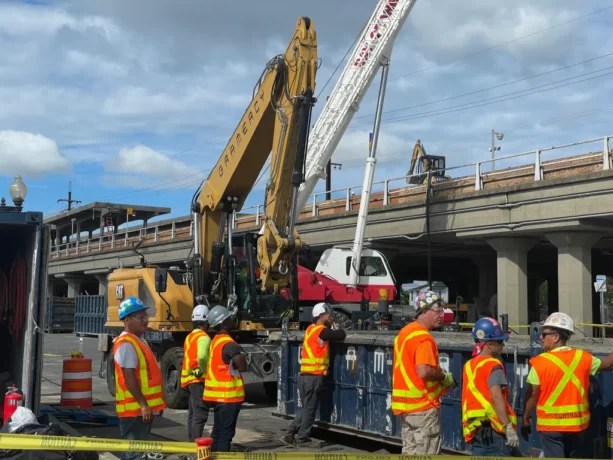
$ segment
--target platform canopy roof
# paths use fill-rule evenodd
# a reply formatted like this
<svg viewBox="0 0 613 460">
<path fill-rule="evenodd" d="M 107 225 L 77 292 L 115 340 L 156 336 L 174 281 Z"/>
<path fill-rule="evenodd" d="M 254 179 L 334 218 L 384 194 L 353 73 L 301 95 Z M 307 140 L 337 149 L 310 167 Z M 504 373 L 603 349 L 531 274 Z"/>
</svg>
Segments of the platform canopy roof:
<svg viewBox="0 0 613 460">
<path fill-rule="evenodd" d="M 149 219 L 154 217 L 171 213 L 171 208 L 118 203 L 100 202 L 93 202 L 88 204 L 74 208 L 46 218 L 44 222 L 50 226 L 53 233 L 63 236 L 77 232 L 77 228 L 80 232 L 92 232 L 99 229 L 111 227 L 116 228 L 128 222 L 143 221 L 145 225 Z"/>
</svg>

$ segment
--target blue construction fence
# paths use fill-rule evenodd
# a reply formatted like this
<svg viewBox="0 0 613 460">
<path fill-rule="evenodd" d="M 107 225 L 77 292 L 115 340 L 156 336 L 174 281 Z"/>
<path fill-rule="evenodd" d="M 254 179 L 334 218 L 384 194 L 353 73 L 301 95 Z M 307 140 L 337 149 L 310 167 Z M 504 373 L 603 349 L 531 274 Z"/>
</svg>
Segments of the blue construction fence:
<svg viewBox="0 0 613 460">
<path fill-rule="evenodd" d="M 104 327 L 107 317 L 107 301 L 105 295 L 88 295 L 86 296 L 77 296 L 74 300 L 74 332 L 79 335 L 97 335 L 104 332 Z"/>
<path fill-rule="evenodd" d="M 325 395 L 318 413 L 317 426 L 346 432 L 367 438 L 385 441 L 400 442 L 401 436 L 400 418 L 392 414 L 391 406 L 392 365 L 394 332 L 351 332 L 343 343 L 334 344 L 331 348 L 331 362 Z M 468 449 L 463 440 L 461 421 L 461 379 L 464 363 L 471 358 L 473 343 L 468 334 L 448 333 L 434 333 L 439 348 L 441 367 L 452 372 L 460 386 L 448 392 L 441 400 L 442 440 L 444 450 L 467 453 Z M 592 379 L 590 390 L 590 401 L 592 417 L 589 429 L 594 458 L 613 458 L 612 452 L 607 443 L 612 426 L 607 433 L 607 419 L 613 416 L 613 372 L 602 372 Z M 277 408 L 282 415 L 294 416 L 298 410 L 297 379 L 303 332 L 291 331 L 284 334 L 279 375 L 280 398 Z M 514 339 L 510 341 L 502 358 L 507 372 L 511 402 L 519 418 L 522 414 L 529 358 L 541 352 L 540 345 L 526 336 L 522 339 Z M 526 456 L 538 455 L 541 445 L 534 425 L 528 442 L 520 438 L 520 451 Z M 590 350 L 596 356 L 604 356 L 613 350 L 613 341 L 606 339 L 604 345 L 588 347 L 571 341 L 570 345 Z"/>
</svg>

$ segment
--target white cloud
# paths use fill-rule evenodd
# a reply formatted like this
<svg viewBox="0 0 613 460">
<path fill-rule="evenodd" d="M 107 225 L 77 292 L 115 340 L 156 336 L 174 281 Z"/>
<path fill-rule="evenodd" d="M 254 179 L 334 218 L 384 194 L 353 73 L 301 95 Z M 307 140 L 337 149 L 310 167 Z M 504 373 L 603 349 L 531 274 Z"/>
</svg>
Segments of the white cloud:
<svg viewBox="0 0 613 460">
<path fill-rule="evenodd" d="M 202 179 L 202 174 L 199 170 L 173 158 L 143 145 L 138 145 L 128 148 L 122 148 L 115 157 L 111 158 L 105 165 L 107 173 L 114 173 L 115 180 L 119 184 L 129 187 L 140 187 L 145 184 L 153 186 L 166 184 L 170 187 L 183 188 L 192 188 L 194 182 Z"/>
<path fill-rule="evenodd" d="M 69 161 L 60 153 L 57 143 L 53 140 L 42 135 L 22 131 L 4 130 L 0 132 L 0 174 L 5 175 L 39 176 L 45 174 L 64 173 L 71 169 Z"/>
</svg>

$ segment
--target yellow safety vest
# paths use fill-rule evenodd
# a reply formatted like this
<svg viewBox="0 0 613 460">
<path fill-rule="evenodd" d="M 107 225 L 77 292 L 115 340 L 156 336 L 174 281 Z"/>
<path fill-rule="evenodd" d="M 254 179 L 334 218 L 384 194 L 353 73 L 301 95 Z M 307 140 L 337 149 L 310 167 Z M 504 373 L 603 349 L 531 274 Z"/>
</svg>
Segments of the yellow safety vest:
<svg viewBox="0 0 613 460">
<path fill-rule="evenodd" d="M 146 400 L 148 405 L 154 412 L 164 410 L 166 406 L 163 396 L 162 383 L 162 376 L 155 356 L 149 346 L 134 335 L 130 333 L 124 333 L 115 339 L 113 353 L 115 354 L 120 344 L 124 342 L 131 344 L 136 352 L 138 360 L 138 366 L 136 370 L 136 377 L 142 393 Z M 140 405 L 126 387 L 125 381 L 122 369 L 116 361 L 115 364 L 115 377 L 116 389 L 115 393 L 117 415 L 121 418 L 133 417 L 137 417 L 141 415 L 141 410 Z"/>
</svg>

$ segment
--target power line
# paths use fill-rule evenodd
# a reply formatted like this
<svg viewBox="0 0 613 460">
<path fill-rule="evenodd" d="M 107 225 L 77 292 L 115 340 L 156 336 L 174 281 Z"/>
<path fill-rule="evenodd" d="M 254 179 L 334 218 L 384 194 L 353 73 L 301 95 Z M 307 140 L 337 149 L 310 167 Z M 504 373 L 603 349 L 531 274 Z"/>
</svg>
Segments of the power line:
<svg viewBox="0 0 613 460">
<path fill-rule="evenodd" d="M 613 55 L 613 51 L 605 54 L 554 69 L 536 74 L 526 77 L 514 80 L 473 91 L 436 100 L 410 106 L 384 111 L 383 114 L 388 114 L 436 104 L 480 93 L 507 86 L 520 82 L 529 80 L 564 70 L 584 64 L 609 57 Z M 370 118 L 375 114 L 369 114 L 352 118 L 355 120 L 366 118 Z"/>
<path fill-rule="evenodd" d="M 534 36 L 548 31 L 580 20 L 593 15 L 598 14 L 613 8 L 613 6 L 609 6 L 583 15 L 572 18 L 568 20 L 524 35 L 519 37 L 502 42 L 464 55 L 441 64 L 434 65 L 417 70 L 409 74 L 406 74 L 396 78 L 401 78 L 407 76 L 411 76 L 415 74 L 431 70 L 439 67 L 448 65 L 485 52 Z"/>
<path fill-rule="evenodd" d="M 451 113 L 489 105 L 500 102 L 503 102 L 565 87 L 603 77 L 612 74 L 613 72 L 609 72 L 576 81 L 547 88 L 547 86 L 553 85 L 587 75 L 613 68 L 613 65 L 599 70 L 560 80 L 537 86 L 529 89 L 517 91 L 493 97 L 470 102 L 437 110 L 435 110 L 402 116 L 383 120 L 384 123 L 391 123 L 401 121 L 419 119 Z M 363 123 L 354 125 L 349 128 L 350 129 L 371 125 L 370 123 Z M 544 87 L 544 89 L 533 91 L 535 89 Z"/>
</svg>

